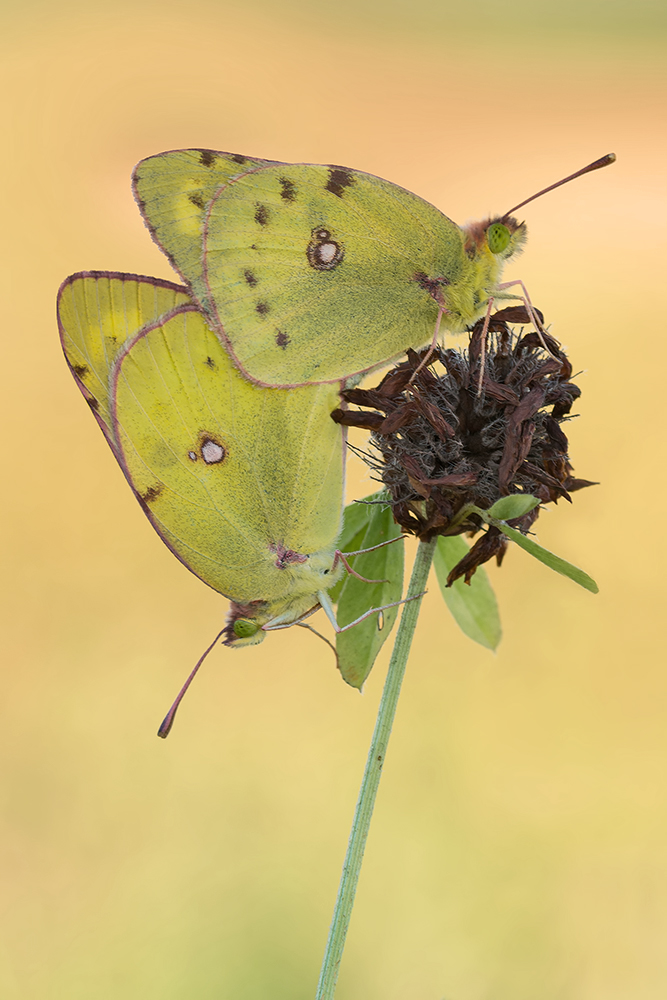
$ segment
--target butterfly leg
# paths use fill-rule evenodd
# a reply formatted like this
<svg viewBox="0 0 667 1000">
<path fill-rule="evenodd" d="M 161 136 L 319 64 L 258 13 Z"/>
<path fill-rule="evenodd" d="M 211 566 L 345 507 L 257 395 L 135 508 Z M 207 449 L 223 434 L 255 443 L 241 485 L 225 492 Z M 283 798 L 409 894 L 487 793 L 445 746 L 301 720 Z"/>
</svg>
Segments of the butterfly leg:
<svg viewBox="0 0 667 1000">
<path fill-rule="evenodd" d="M 289 610 L 265 623 L 261 628 L 262 632 L 274 631 L 289 628 L 296 624 L 301 624 L 303 620 L 315 614 L 319 609 L 320 605 L 317 603 L 312 607 L 295 619 L 292 611 Z"/>
<path fill-rule="evenodd" d="M 372 608 L 355 620 L 347 625 L 342 627 L 338 625 L 333 607 L 328 596 L 324 591 L 320 591 L 317 595 L 321 606 L 329 620 L 336 633 L 339 634 L 349 629 L 358 624 L 373 614 L 381 612 L 389 608 L 423 597 L 426 592 L 421 593 L 383 606 L 378 608 Z"/>
<path fill-rule="evenodd" d="M 336 659 L 337 665 L 338 667 L 338 655 L 335 646 L 324 636 L 311 626 L 301 621 L 294 623 L 294 624 L 305 629 L 307 629 L 324 641 L 332 650 Z"/>
<path fill-rule="evenodd" d="M 448 311 L 443 305 L 439 305 L 439 308 L 433 335 L 432 340 L 427 353 L 413 373 L 409 381 L 408 386 L 412 384 L 419 371 L 426 366 L 438 343 L 439 333 L 442 317 Z"/>
<path fill-rule="evenodd" d="M 531 322 L 535 329 L 542 345 L 550 357 L 555 357 L 549 349 L 544 339 L 541 325 L 536 315 L 527 290 L 524 284 L 521 280 L 518 279 L 498 285 L 498 289 L 501 290 L 514 286 L 519 286 L 523 292 L 523 296 L 517 295 L 512 297 L 517 299 L 523 302 L 525 306 Z"/>
<path fill-rule="evenodd" d="M 487 311 L 484 319 L 484 323 L 482 331 L 481 341 L 480 369 L 477 390 L 477 397 L 481 396 L 484 373 L 488 331 L 490 323 L 491 311 L 495 300 L 492 296 L 488 302 Z"/>
<path fill-rule="evenodd" d="M 371 547 L 351 552 L 346 553 L 336 550 L 332 567 L 334 570 L 340 560 L 348 573 L 354 576 L 363 582 L 372 583 L 381 583 L 390 582 L 387 580 L 370 580 L 362 576 L 355 571 L 348 562 L 348 557 L 367 553 L 393 543 L 407 536 L 403 535 L 399 535 L 394 538 L 388 540 Z"/>
</svg>

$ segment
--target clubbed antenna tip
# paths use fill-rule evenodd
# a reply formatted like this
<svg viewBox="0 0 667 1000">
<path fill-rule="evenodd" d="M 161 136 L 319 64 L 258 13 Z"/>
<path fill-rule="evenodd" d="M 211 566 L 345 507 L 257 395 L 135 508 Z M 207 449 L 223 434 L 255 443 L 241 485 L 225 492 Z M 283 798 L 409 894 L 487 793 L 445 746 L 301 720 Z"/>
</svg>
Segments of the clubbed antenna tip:
<svg viewBox="0 0 667 1000">
<path fill-rule="evenodd" d="M 510 209 L 502 218 L 506 218 L 530 202 L 540 197 L 546 193 L 556 188 L 565 184 L 578 177 L 602 168 L 611 164 L 617 159 L 615 153 L 609 153 L 566 177 L 547 187 Z"/>
</svg>

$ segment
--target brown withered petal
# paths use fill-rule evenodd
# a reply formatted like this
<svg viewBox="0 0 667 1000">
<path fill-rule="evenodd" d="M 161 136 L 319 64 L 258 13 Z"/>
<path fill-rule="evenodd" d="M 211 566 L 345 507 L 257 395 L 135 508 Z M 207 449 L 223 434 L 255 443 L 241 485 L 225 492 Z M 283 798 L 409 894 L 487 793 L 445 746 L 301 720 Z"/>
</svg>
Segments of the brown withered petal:
<svg viewBox="0 0 667 1000">
<path fill-rule="evenodd" d="M 363 456 L 391 494 L 394 517 L 404 530 L 426 540 L 438 534 L 476 533 L 484 527 L 479 516 L 463 511 L 470 503 L 485 510 L 503 496 L 516 493 L 533 494 L 544 504 L 564 498 L 571 502 L 570 493 L 595 483 L 573 477 L 563 425 L 581 391 L 570 380 L 573 368 L 557 341 L 547 332 L 514 333 L 509 324 L 528 324 L 524 306 L 499 310 L 491 319 L 479 395 L 483 321 L 474 325 L 467 351 L 439 348 L 408 352 L 407 359 L 390 371 L 374 389 L 353 388 L 342 393 L 345 404 L 331 415 L 337 422 L 371 430 L 371 451 Z M 463 576 L 468 583 L 478 566 L 495 556 L 500 565 L 508 540 L 492 526 L 477 540 L 463 560 L 450 573 L 448 584 Z M 538 516 L 539 508 L 509 523 L 526 534 Z"/>
<path fill-rule="evenodd" d="M 495 526 L 490 528 L 476 541 L 467 554 L 450 572 L 447 578 L 447 586 L 451 586 L 456 580 L 463 576 L 466 583 L 469 583 L 478 566 L 495 556 L 500 566 L 507 547 L 508 539 Z"/>
<path fill-rule="evenodd" d="M 363 429 L 374 430 L 378 429 L 383 423 L 385 419 L 382 414 L 364 411 L 354 411 L 339 409 L 335 409 L 330 415 L 335 422 L 344 424 L 347 426 L 359 427 Z"/>
</svg>

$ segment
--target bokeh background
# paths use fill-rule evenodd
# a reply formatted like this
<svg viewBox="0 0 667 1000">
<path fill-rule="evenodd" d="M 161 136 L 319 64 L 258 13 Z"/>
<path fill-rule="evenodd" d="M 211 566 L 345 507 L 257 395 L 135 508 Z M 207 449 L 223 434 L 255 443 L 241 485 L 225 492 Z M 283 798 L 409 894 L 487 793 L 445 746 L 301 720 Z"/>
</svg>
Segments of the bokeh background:
<svg viewBox="0 0 667 1000">
<path fill-rule="evenodd" d="M 515 550 L 491 574 L 501 605 L 505 636 L 495 657 L 456 632 L 433 581 L 418 629 L 377 807 L 337 996 L 344 1000 L 660 1000 L 667 990 L 667 665 L 665 661 L 664 441 L 665 107 L 665 7 L 658 2 L 492 0 L 215 2 L 3 2 L 0 13 L 2 260 L 2 593 L 0 995 L 7 1000 L 209 1000 L 301 1000 L 313 996 L 349 825 L 386 664 L 381 657 L 361 697 L 338 679 L 326 648 L 301 629 L 278 634 L 254 650 L 214 652 L 164 744 L 155 729 L 187 671 L 220 626 L 226 603 L 184 570 L 153 535 L 66 369 L 57 340 L 53 301 L 61 278 L 78 269 L 115 269 L 170 277 L 170 268 L 144 229 L 128 186 L 131 167 L 143 156 L 174 147 L 212 147 L 281 160 L 343 163 L 386 177 L 422 195 L 459 222 L 507 207 L 611 149 L 619 162 L 526 208 L 530 246 L 508 276 L 521 277 L 572 355 L 584 395 L 569 432 L 577 475 L 602 482 L 539 520 L 539 541 L 590 571 L 602 588 L 596 598 Z M 351 465 L 350 496 L 371 491 L 363 467 Z"/>
</svg>

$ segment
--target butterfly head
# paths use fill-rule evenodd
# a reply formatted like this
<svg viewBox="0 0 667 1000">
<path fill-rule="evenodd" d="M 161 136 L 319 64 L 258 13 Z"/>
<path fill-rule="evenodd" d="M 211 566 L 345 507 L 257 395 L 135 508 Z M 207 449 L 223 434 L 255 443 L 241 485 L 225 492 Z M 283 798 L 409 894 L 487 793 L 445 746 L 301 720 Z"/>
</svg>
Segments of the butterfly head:
<svg viewBox="0 0 667 1000">
<path fill-rule="evenodd" d="M 225 645 L 235 648 L 257 644 L 264 640 L 266 634 L 262 627 L 268 617 L 266 610 L 267 604 L 263 601 L 254 601 L 246 604 L 231 602 L 223 640 Z"/>
<path fill-rule="evenodd" d="M 523 250 L 527 237 L 526 224 L 509 215 L 501 217 L 490 218 L 481 222 L 472 222 L 463 227 L 465 239 L 465 249 L 468 256 L 475 257 L 480 256 L 490 258 L 500 267 L 509 259 L 517 255 Z"/>
</svg>

